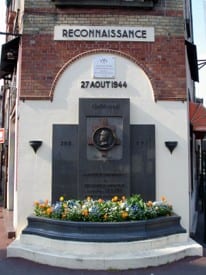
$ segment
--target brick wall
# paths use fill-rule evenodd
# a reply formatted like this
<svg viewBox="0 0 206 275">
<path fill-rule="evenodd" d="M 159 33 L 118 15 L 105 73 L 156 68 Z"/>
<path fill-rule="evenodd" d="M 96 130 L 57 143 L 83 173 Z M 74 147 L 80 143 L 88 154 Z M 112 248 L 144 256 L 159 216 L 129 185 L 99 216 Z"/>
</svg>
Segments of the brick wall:
<svg viewBox="0 0 206 275">
<path fill-rule="evenodd" d="M 160 9 L 160 10 L 164 9 L 168 9 L 181 10 L 183 9 L 184 1 L 182 0 L 158 0 L 158 2 L 156 5 L 156 9 Z M 25 8 L 50 8 L 55 7 L 55 3 L 50 0 L 30 0 L 25 0 Z"/>
<path fill-rule="evenodd" d="M 130 56 L 146 73 L 150 79 L 153 86 L 156 100 L 185 100 L 186 96 L 185 52 L 184 39 L 183 1 L 175 0 L 159 0 L 158 4 L 155 9 L 150 11 L 133 9 L 80 9 L 76 8 L 60 9 L 56 9 L 54 3 L 49 0 L 39 1 L 25 0 L 24 31 L 22 39 L 22 72 L 21 91 L 20 95 L 22 99 L 39 99 L 37 98 L 47 99 L 51 98 L 51 88 L 55 77 L 64 64 L 76 56 L 86 52 L 101 49 L 117 51 Z M 137 26 L 154 26 L 155 30 L 155 43 L 121 42 L 115 42 L 57 41 L 53 41 L 53 36 L 54 26 L 59 24 L 74 25 Z"/>
</svg>

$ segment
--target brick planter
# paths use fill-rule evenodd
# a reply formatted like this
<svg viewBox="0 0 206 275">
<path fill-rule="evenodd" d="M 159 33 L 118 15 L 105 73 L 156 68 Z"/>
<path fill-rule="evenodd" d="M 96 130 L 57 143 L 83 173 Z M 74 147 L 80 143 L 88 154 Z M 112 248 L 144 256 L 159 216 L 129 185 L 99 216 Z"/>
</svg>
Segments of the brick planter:
<svg viewBox="0 0 206 275">
<path fill-rule="evenodd" d="M 56 220 L 45 218 L 33 216 L 28 217 L 28 226 L 23 230 L 22 234 L 28 234 L 42 236 L 48 238 L 61 240 L 93 242 L 123 242 L 143 240 L 165 236 L 174 234 L 185 233 L 186 231 L 180 224 L 180 217 L 175 215 L 167 217 L 163 217 L 147 220 L 138 221 L 118 222 L 107 222 L 103 223 L 99 222 L 80 222 L 68 221 Z"/>
</svg>

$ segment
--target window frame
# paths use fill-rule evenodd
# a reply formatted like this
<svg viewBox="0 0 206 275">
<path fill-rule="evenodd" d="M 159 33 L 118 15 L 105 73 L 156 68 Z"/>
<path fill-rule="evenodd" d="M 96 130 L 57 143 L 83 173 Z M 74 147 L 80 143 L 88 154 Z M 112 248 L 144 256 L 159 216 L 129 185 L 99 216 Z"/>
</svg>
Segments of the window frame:
<svg viewBox="0 0 206 275">
<path fill-rule="evenodd" d="M 55 6 L 59 8 L 72 7 L 72 6 L 75 7 L 100 7 L 128 7 L 150 9 L 154 8 L 155 4 L 159 1 L 157 0 L 52 0 L 50 1 L 54 2 Z"/>
</svg>

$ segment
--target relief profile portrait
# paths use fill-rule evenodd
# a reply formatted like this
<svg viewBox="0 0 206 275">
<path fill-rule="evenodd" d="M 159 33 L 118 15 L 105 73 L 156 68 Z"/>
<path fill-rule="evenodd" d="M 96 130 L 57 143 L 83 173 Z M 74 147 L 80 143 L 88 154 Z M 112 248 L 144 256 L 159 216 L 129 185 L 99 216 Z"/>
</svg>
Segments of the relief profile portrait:
<svg viewBox="0 0 206 275">
<path fill-rule="evenodd" d="M 107 127 L 103 127 L 95 130 L 93 136 L 93 142 L 96 148 L 100 150 L 108 150 L 112 148 L 115 144 L 116 142 L 116 138 L 113 131 L 109 128 Z"/>
</svg>

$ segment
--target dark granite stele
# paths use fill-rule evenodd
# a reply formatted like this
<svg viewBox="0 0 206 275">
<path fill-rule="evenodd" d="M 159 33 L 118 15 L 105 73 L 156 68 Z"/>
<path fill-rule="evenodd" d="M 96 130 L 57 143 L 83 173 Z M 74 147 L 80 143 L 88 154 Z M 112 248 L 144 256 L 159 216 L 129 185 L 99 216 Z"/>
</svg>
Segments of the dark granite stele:
<svg viewBox="0 0 206 275">
<path fill-rule="evenodd" d="M 52 239 L 61 240 L 71 241 L 92 242 L 124 242 L 144 240 L 172 235 L 175 234 L 186 233 L 186 230 L 181 226 L 180 221 L 180 216 L 174 215 L 170 216 L 160 217 L 152 219 L 136 221 L 114 222 L 85 222 L 65 221 L 33 216 L 28 216 L 28 225 L 22 232 L 22 234 L 36 235 Z"/>
</svg>

